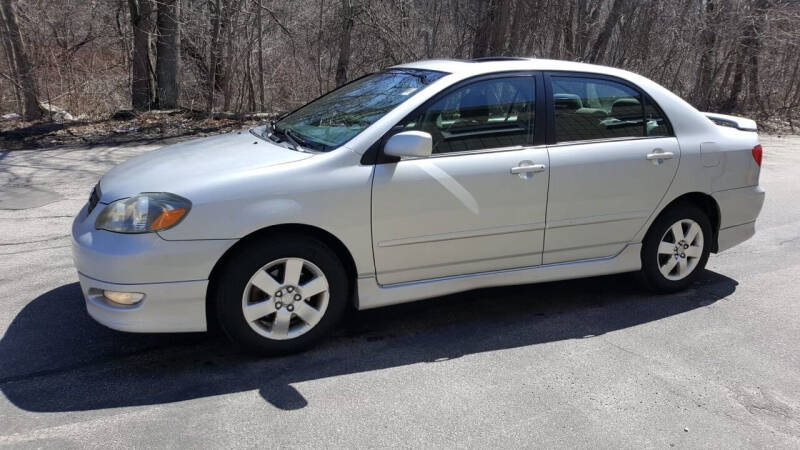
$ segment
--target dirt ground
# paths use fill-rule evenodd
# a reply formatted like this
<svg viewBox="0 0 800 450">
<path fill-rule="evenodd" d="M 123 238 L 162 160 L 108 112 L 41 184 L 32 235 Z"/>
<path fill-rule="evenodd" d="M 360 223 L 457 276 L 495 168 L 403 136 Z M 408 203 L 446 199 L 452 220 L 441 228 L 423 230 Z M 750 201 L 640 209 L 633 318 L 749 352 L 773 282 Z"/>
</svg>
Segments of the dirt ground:
<svg viewBox="0 0 800 450">
<path fill-rule="evenodd" d="M 135 115 L 121 113 L 120 117 L 98 120 L 77 120 L 61 122 L 49 122 L 29 123 L 16 120 L 0 121 L 0 150 L 49 149 L 56 147 L 79 146 L 111 146 L 135 143 L 139 145 L 169 142 L 174 140 L 211 135 L 235 130 L 265 122 L 275 116 L 267 114 L 237 116 L 230 114 L 216 114 L 213 118 L 204 113 L 182 110 L 172 111 L 153 111 Z"/>
</svg>

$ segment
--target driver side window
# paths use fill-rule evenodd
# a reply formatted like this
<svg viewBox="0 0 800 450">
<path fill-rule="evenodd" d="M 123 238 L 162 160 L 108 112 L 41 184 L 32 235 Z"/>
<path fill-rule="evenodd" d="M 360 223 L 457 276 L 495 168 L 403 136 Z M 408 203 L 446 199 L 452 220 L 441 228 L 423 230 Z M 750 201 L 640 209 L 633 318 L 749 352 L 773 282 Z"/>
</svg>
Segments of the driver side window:
<svg viewBox="0 0 800 450">
<path fill-rule="evenodd" d="M 410 120 L 405 126 L 405 130 L 416 130 L 428 132 L 433 138 L 433 153 L 447 153 L 520 146 L 527 146 L 533 131 L 535 106 L 534 85 L 532 77 L 514 77 L 485 80 L 469 84 L 447 94 Z"/>
</svg>

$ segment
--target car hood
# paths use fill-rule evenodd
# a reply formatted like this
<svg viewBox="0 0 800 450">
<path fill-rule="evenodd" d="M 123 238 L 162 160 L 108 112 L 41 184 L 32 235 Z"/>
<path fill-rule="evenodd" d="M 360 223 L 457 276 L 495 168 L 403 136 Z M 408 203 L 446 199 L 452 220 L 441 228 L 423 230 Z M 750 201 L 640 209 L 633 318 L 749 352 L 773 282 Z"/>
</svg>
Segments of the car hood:
<svg viewBox="0 0 800 450">
<path fill-rule="evenodd" d="M 143 192 L 167 192 L 188 197 L 198 186 L 217 184 L 221 181 L 235 179 L 238 174 L 274 165 L 302 160 L 314 156 L 312 154 L 295 151 L 257 137 L 246 131 L 241 131 L 207 138 L 189 141 L 174 145 L 167 146 L 131 159 L 115 167 L 102 177 L 100 184 L 101 202 L 106 203 Z"/>
</svg>

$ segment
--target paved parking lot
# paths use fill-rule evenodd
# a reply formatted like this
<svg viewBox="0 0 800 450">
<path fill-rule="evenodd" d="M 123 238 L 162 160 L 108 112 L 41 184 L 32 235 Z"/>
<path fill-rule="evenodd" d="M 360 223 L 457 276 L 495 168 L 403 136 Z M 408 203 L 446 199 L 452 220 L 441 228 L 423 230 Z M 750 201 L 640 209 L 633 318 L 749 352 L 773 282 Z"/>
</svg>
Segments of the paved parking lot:
<svg viewBox="0 0 800 450">
<path fill-rule="evenodd" d="M 312 447 L 316 448 L 439 447 L 735 447 L 800 447 L 800 138 L 766 137 L 762 182 L 768 196 L 753 240 L 710 259 L 707 273 L 690 291 L 670 296 L 652 296 L 640 290 L 630 275 L 475 291 L 424 302 L 353 314 L 332 340 L 306 354 L 262 360 L 233 353 L 221 338 L 203 335 L 133 335 L 107 330 L 87 316 L 70 255 L 68 234 L 72 216 L 79 210 L 99 176 L 113 165 L 157 146 L 0 152 L 0 445 L 27 448 L 52 447 Z"/>
</svg>

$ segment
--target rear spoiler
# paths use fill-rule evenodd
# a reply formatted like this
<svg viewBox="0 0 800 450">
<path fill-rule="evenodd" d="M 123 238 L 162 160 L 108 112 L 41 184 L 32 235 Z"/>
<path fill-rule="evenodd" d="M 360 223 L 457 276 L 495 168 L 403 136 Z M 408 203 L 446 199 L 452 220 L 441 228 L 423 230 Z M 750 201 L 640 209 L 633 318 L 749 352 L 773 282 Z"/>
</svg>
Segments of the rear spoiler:
<svg viewBox="0 0 800 450">
<path fill-rule="evenodd" d="M 717 125 L 729 127 L 745 131 L 757 131 L 757 125 L 755 121 L 750 119 L 727 115 L 705 112 L 703 112 L 704 115 Z"/>
</svg>

